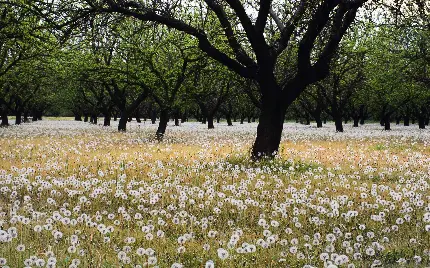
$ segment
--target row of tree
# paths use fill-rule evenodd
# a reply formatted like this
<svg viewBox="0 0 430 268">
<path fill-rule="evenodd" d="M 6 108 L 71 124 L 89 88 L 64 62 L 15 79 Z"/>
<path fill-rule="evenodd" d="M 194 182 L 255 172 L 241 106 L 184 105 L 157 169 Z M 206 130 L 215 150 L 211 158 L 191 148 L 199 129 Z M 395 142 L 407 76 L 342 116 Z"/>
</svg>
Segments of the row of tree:
<svg viewBox="0 0 430 268">
<path fill-rule="evenodd" d="M 272 156 L 278 149 L 284 120 L 293 118 L 308 123 L 315 119 L 319 128 L 326 119 L 335 121 L 336 131 L 343 132 L 343 122 L 352 119 L 355 127 L 367 119 L 379 120 L 388 131 L 392 120 L 403 120 L 405 125 L 416 118 L 420 128 L 425 128 L 430 116 L 430 4 L 423 0 L 406 1 L 324 0 L 274 2 L 267 0 L 244 2 L 233 0 L 218 1 L 212 0 L 179 2 L 164 0 L 149 2 L 128 0 L 32 1 L 10 0 L 0 2 L 0 111 L 3 125 L 8 125 L 8 115 L 16 115 L 16 123 L 40 119 L 43 114 L 74 115 L 76 119 L 97 123 L 98 116 L 104 116 L 104 126 L 109 126 L 112 119 L 119 120 L 118 130 L 125 131 L 130 118 L 158 120 L 157 138 L 163 138 L 169 118 L 175 119 L 175 124 L 193 118 L 208 124 L 208 128 L 214 128 L 214 120 L 224 117 L 231 126 L 233 121 L 258 120 L 257 137 L 252 150 L 252 157 Z"/>
</svg>

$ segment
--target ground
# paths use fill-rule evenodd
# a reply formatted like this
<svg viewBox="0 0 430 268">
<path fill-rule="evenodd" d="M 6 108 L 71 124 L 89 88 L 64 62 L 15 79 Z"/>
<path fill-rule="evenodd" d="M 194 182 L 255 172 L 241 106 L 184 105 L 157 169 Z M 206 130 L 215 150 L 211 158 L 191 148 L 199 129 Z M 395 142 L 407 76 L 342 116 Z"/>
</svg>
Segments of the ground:
<svg viewBox="0 0 430 268">
<path fill-rule="evenodd" d="M 178 127 L 169 126 L 164 142 L 160 143 L 153 139 L 156 125 L 131 123 L 127 133 L 117 133 L 115 126 L 107 128 L 82 122 L 46 120 L 0 129 L 0 265 L 12 267 L 146 267 L 305 267 L 372 267 L 425 267 L 430 265 L 430 131 L 411 127 L 394 126 L 392 131 L 382 131 L 380 125 L 370 124 L 355 128 L 347 126 L 344 133 L 335 133 L 332 123 L 321 129 L 291 123 L 285 124 L 280 153 L 275 159 L 254 163 L 247 157 L 256 134 L 256 124 L 236 124 L 232 128 L 221 122 L 213 131 L 198 123 L 185 123 Z"/>
</svg>

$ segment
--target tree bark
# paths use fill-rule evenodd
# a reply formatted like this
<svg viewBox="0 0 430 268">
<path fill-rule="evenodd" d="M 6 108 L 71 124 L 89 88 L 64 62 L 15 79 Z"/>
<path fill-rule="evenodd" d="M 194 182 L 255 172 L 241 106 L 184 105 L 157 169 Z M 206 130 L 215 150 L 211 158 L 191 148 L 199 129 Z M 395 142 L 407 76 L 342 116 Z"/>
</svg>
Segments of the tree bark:
<svg viewBox="0 0 430 268">
<path fill-rule="evenodd" d="M 156 132 L 156 136 L 157 140 L 162 141 L 166 130 L 169 119 L 169 114 L 167 110 L 161 110 L 160 113 L 160 119 L 158 128 Z"/>
<path fill-rule="evenodd" d="M 317 128 L 322 128 L 323 124 L 321 119 L 322 118 L 319 117 L 315 118 L 317 124 Z"/>
<path fill-rule="evenodd" d="M 216 119 L 217 123 L 219 124 L 221 119 L 220 116 L 217 116 Z"/>
<path fill-rule="evenodd" d="M 126 128 L 128 117 L 128 115 L 126 111 L 121 111 L 121 114 L 118 125 L 118 131 L 123 132 L 127 131 L 126 130 Z"/>
<path fill-rule="evenodd" d="M 425 117 L 423 116 L 419 116 L 418 119 L 419 129 L 425 129 Z"/>
<path fill-rule="evenodd" d="M 22 121 L 22 110 L 18 110 L 16 113 L 15 123 L 16 125 L 20 125 Z"/>
<path fill-rule="evenodd" d="M 232 114 L 228 113 L 226 114 L 226 118 L 228 126 L 233 126 L 231 115 Z"/>
<path fill-rule="evenodd" d="M 343 126 L 342 117 L 340 116 L 335 116 L 334 118 L 335 122 L 336 132 L 342 132 L 344 131 Z"/>
<path fill-rule="evenodd" d="M 157 113 L 155 109 L 154 108 L 151 112 L 151 123 L 154 124 L 156 123 L 156 119 Z"/>
<path fill-rule="evenodd" d="M 88 122 L 88 114 L 85 114 L 84 117 L 84 122 Z"/>
<path fill-rule="evenodd" d="M 104 117 L 104 124 L 102 125 L 106 126 L 110 126 L 111 116 L 110 114 L 106 114 Z"/>
<path fill-rule="evenodd" d="M 404 116 L 404 126 L 409 126 L 410 124 L 410 119 L 409 115 L 405 115 L 407 116 Z"/>
<path fill-rule="evenodd" d="M 281 139 L 286 108 L 282 103 L 281 98 L 272 93 L 272 96 L 262 96 L 261 111 L 259 119 L 259 123 L 257 129 L 257 135 L 256 139 L 252 148 L 252 159 L 259 159 L 262 157 L 272 157 L 278 152 Z"/>
<path fill-rule="evenodd" d="M 386 117 L 385 115 L 383 119 L 384 129 L 387 130 L 391 130 L 390 119 L 390 115 L 386 115 Z"/>
<path fill-rule="evenodd" d="M 399 125 L 400 123 L 401 118 L 400 117 L 396 117 L 396 125 Z"/>
<path fill-rule="evenodd" d="M 207 118 L 208 125 L 208 129 L 214 129 L 214 120 L 213 116 L 209 115 Z"/>
<path fill-rule="evenodd" d="M 7 111 L 5 110 L 3 110 L 1 116 L 2 121 L 1 122 L 0 126 L 4 127 L 9 126 L 8 115 Z"/>
<path fill-rule="evenodd" d="M 359 126 L 359 122 L 360 118 L 358 117 L 354 117 L 353 120 L 353 127 L 358 127 Z"/>
</svg>

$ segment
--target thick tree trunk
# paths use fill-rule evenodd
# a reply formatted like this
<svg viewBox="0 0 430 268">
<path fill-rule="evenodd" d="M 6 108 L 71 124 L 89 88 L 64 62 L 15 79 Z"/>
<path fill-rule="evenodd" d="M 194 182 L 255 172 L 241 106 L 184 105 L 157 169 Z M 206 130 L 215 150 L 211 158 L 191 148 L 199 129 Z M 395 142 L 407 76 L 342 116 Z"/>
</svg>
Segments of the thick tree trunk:
<svg viewBox="0 0 430 268">
<path fill-rule="evenodd" d="M 180 126 L 180 124 L 179 121 L 180 123 L 179 117 L 175 117 L 175 126 Z"/>
<path fill-rule="evenodd" d="M 102 125 L 106 126 L 110 126 L 111 116 L 110 114 L 106 114 L 104 117 L 104 124 Z"/>
<path fill-rule="evenodd" d="M 359 122 L 360 118 L 358 117 L 354 117 L 353 120 L 353 127 L 358 127 L 359 126 Z"/>
<path fill-rule="evenodd" d="M 407 116 L 404 116 L 404 126 L 409 126 L 410 124 L 410 119 L 409 115 L 405 115 Z"/>
<path fill-rule="evenodd" d="M 217 123 L 219 124 L 221 119 L 220 115 L 219 117 L 218 115 L 216 118 Z"/>
<path fill-rule="evenodd" d="M 317 118 L 315 119 L 317 124 L 317 128 L 322 128 L 323 126 L 323 124 L 321 118 Z"/>
<path fill-rule="evenodd" d="M 123 132 L 127 131 L 126 130 L 127 123 L 128 117 L 128 115 L 126 111 L 121 111 L 121 114 L 118 125 L 118 131 Z"/>
<path fill-rule="evenodd" d="M 343 125 L 342 118 L 339 116 L 337 116 L 334 118 L 335 122 L 336 132 L 341 132 L 345 131 L 343 129 Z"/>
<path fill-rule="evenodd" d="M 74 119 L 76 121 L 82 121 L 82 118 L 80 114 L 75 114 Z"/>
<path fill-rule="evenodd" d="M 36 115 L 32 115 L 32 122 L 34 122 L 38 121 L 37 116 Z"/>
<path fill-rule="evenodd" d="M 226 118 L 228 126 L 233 126 L 232 119 L 231 120 L 231 115 L 232 114 L 228 113 L 226 114 Z"/>
<path fill-rule="evenodd" d="M 88 114 L 85 114 L 84 117 L 84 122 L 88 122 Z"/>
<path fill-rule="evenodd" d="M 156 138 L 160 141 L 162 141 L 166 130 L 169 119 L 169 114 L 167 110 L 161 110 L 160 113 L 160 119 L 158 128 L 156 132 Z"/>
<path fill-rule="evenodd" d="M 98 121 L 98 116 L 96 115 L 92 115 L 92 123 L 96 125 L 97 125 Z"/>
<path fill-rule="evenodd" d="M 16 113 L 15 123 L 16 125 L 20 125 L 22 121 L 22 111 L 20 110 L 19 109 Z"/>
<path fill-rule="evenodd" d="M 243 117 L 242 115 L 240 119 L 240 124 L 243 124 L 245 119 L 244 115 Z"/>
<path fill-rule="evenodd" d="M 252 120 L 251 116 L 248 116 L 247 118 L 247 122 L 249 123 L 253 122 L 250 120 Z"/>
<path fill-rule="evenodd" d="M 154 108 L 151 112 L 151 123 L 154 124 L 156 123 L 156 119 L 157 113 L 155 109 Z"/>
<path fill-rule="evenodd" d="M 2 111 L 1 118 L 2 120 L 0 126 L 4 127 L 9 126 L 8 115 L 7 111 Z"/>
<path fill-rule="evenodd" d="M 419 129 L 425 129 L 425 117 L 420 115 L 418 118 Z"/>
<path fill-rule="evenodd" d="M 262 100 L 261 111 L 259 119 L 259 123 L 257 129 L 257 136 L 252 149 L 252 159 L 258 159 L 262 157 L 272 157 L 278 152 L 283 128 L 283 124 L 285 117 L 285 113 L 286 109 L 284 107 L 281 103 L 279 96 L 263 96 Z"/>
<path fill-rule="evenodd" d="M 116 112 L 115 114 L 114 112 L 114 121 L 116 122 L 117 121 L 117 117 L 118 117 Z"/>
<path fill-rule="evenodd" d="M 384 130 L 391 130 L 390 117 L 390 115 L 386 115 L 385 117 L 384 115 L 383 122 L 384 126 Z"/>
<path fill-rule="evenodd" d="M 365 105 L 360 105 L 359 113 L 360 121 L 360 125 L 364 125 L 365 121 Z"/>
<path fill-rule="evenodd" d="M 396 125 L 399 125 L 400 123 L 401 118 L 400 117 L 396 117 Z"/>
<path fill-rule="evenodd" d="M 208 129 L 214 129 L 214 119 L 212 115 L 208 115 L 207 119 L 208 125 Z"/>
</svg>

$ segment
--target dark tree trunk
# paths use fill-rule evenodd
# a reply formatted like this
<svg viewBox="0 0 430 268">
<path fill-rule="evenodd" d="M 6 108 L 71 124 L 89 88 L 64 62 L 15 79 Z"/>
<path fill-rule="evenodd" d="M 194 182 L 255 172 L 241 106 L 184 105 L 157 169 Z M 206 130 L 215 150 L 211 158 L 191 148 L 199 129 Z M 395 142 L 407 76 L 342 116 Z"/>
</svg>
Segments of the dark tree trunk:
<svg viewBox="0 0 430 268">
<path fill-rule="evenodd" d="M 283 128 L 283 124 L 285 117 L 285 109 L 280 100 L 278 96 L 272 95 L 274 96 L 263 96 L 262 98 L 261 111 L 259 119 L 259 123 L 257 129 L 257 136 L 254 144 L 252 148 L 252 158 L 257 159 L 265 156 L 268 157 L 273 157 L 276 152 L 278 152 Z"/>
<path fill-rule="evenodd" d="M 360 125 L 364 125 L 365 121 L 365 105 L 360 105 L 359 113 L 360 121 Z"/>
<path fill-rule="evenodd" d="M 4 127 L 9 126 L 8 115 L 7 111 L 2 111 L 1 118 L 2 120 L 0 126 Z"/>
<path fill-rule="evenodd" d="M 118 125 L 118 131 L 123 132 L 127 131 L 126 130 L 127 123 L 128 117 L 128 115 L 126 111 L 121 111 L 121 114 Z"/>
<path fill-rule="evenodd" d="M 110 126 L 111 116 L 110 114 L 106 114 L 104 117 L 104 124 L 102 125 L 106 126 Z"/>
<path fill-rule="evenodd" d="M 252 122 L 255 122 L 256 120 L 256 118 L 254 117 L 252 117 Z"/>
<path fill-rule="evenodd" d="M 327 118 L 324 118 L 323 123 L 326 124 L 327 124 Z"/>
<path fill-rule="evenodd" d="M 413 124 L 415 124 L 415 117 L 412 117 L 411 122 Z"/>
<path fill-rule="evenodd" d="M 231 120 L 231 115 L 232 114 L 228 113 L 226 115 L 226 121 L 227 119 L 228 126 L 233 126 L 232 119 Z"/>
<path fill-rule="evenodd" d="M 383 117 L 380 121 L 380 126 L 384 126 L 385 124 L 384 118 Z"/>
<path fill-rule="evenodd" d="M 247 118 L 247 122 L 250 123 L 251 123 L 251 116 L 248 116 Z"/>
<path fill-rule="evenodd" d="M 322 118 L 319 117 L 315 118 L 317 124 L 317 128 L 322 128 L 323 124 L 321 119 Z"/>
<path fill-rule="evenodd" d="M 20 125 L 22 121 L 22 110 L 18 110 L 16 113 L 15 123 L 16 125 Z"/>
<path fill-rule="evenodd" d="M 305 125 L 310 125 L 310 118 L 308 117 L 305 118 L 306 122 L 305 120 Z"/>
<path fill-rule="evenodd" d="M 139 109 L 140 108 L 136 109 L 135 115 L 136 121 L 137 123 L 141 123 L 140 114 Z"/>
<path fill-rule="evenodd" d="M 358 117 L 354 117 L 353 120 L 353 127 L 358 127 L 359 126 L 359 122 L 360 118 Z"/>
<path fill-rule="evenodd" d="M 24 123 L 28 123 L 29 122 L 28 115 L 28 111 L 24 111 Z"/>
<path fill-rule="evenodd" d="M 404 116 L 404 126 L 409 126 L 410 124 L 410 119 L 409 115 L 405 115 L 407 116 Z"/>
<path fill-rule="evenodd" d="M 233 122 L 237 122 L 237 117 L 235 115 L 233 118 Z"/>
<path fill-rule="evenodd" d="M 207 120 L 206 116 L 203 116 L 202 119 L 202 124 L 206 124 Z"/>
<path fill-rule="evenodd" d="M 98 122 L 98 116 L 96 115 L 92 115 L 91 118 L 91 120 L 93 124 L 97 124 Z"/>
<path fill-rule="evenodd" d="M 220 119 L 221 119 L 219 115 L 218 117 L 217 115 L 216 120 L 218 124 L 220 123 Z"/>
<path fill-rule="evenodd" d="M 80 114 L 75 114 L 74 119 L 76 121 L 82 121 L 82 118 Z"/>
<path fill-rule="evenodd" d="M 84 117 L 84 122 L 88 122 L 88 114 L 85 114 Z"/>
<path fill-rule="evenodd" d="M 344 120 L 345 124 L 348 124 L 349 118 L 345 118 Z"/>
<path fill-rule="evenodd" d="M 179 121 L 180 123 L 179 117 L 175 117 L 175 126 L 179 126 L 180 125 Z"/>
<path fill-rule="evenodd" d="M 419 130 L 420 129 L 425 129 L 425 117 L 421 115 L 418 117 Z"/>
<path fill-rule="evenodd" d="M 37 116 L 33 114 L 32 119 L 33 123 L 34 122 L 38 121 Z"/>
<path fill-rule="evenodd" d="M 169 114 L 167 110 L 161 110 L 160 113 L 160 119 L 158 128 L 156 132 L 156 138 L 160 141 L 162 141 L 166 130 L 169 119 Z"/>
<path fill-rule="evenodd" d="M 129 122 L 133 121 L 132 120 L 132 117 L 131 116 L 126 120 Z"/>
<path fill-rule="evenodd" d="M 212 115 L 208 115 L 207 119 L 208 125 L 208 129 L 214 129 L 214 119 Z"/>
<path fill-rule="evenodd" d="M 343 124 L 341 116 L 335 116 L 334 118 L 335 122 L 336 132 L 341 132 L 345 131 L 343 129 Z"/>
<path fill-rule="evenodd" d="M 384 129 L 387 130 L 391 130 L 390 119 L 390 115 L 386 115 L 386 117 L 385 115 L 383 119 Z"/>
<path fill-rule="evenodd" d="M 185 113 L 182 113 L 181 120 L 181 124 L 186 122 L 187 120 L 187 112 L 183 112 Z"/>
<path fill-rule="evenodd" d="M 117 117 L 118 117 L 116 112 L 115 114 L 114 112 L 114 121 L 117 121 Z"/>
<path fill-rule="evenodd" d="M 156 123 L 156 119 L 157 113 L 155 109 L 154 108 L 151 112 L 151 123 L 154 124 Z"/>
<path fill-rule="evenodd" d="M 396 125 L 399 125 L 400 123 L 401 117 L 396 117 Z"/>
<path fill-rule="evenodd" d="M 242 115 L 240 119 L 240 124 L 243 124 L 245 119 L 244 115 L 243 117 Z"/>
</svg>

